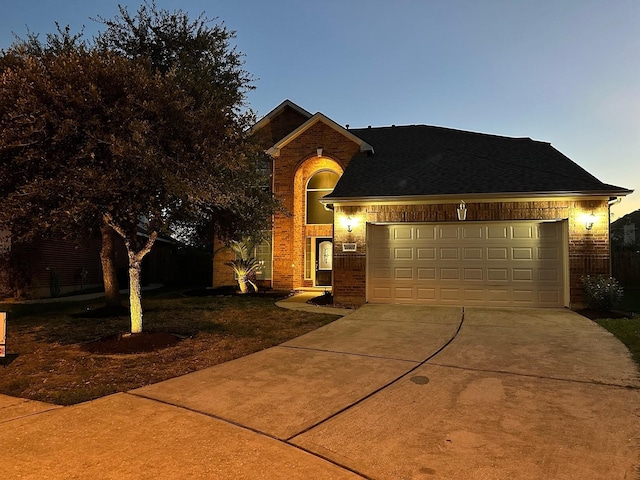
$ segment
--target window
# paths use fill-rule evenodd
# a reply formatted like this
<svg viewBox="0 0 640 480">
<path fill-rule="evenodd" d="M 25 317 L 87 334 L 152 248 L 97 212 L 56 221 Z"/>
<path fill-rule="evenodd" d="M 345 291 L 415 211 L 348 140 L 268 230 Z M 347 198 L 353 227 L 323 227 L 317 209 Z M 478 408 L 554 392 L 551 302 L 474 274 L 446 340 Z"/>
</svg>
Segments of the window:
<svg viewBox="0 0 640 480">
<path fill-rule="evenodd" d="M 272 271 L 273 261 L 271 244 L 272 238 L 272 231 L 264 232 L 264 239 L 260 244 L 256 245 L 254 252 L 254 257 L 261 263 L 261 267 L 256 273 L 256 278 L 260 280 L 272 280 Z"/>
<path fill-rule="evenodd" d="M 325 208 L 323 204 L 319 202 L 319 199 L 332 192 L 339 178 L 338 174 L 331 171 L 320 171 L 313 175 L 308 182 L 306 192 L 306 224 L 333 224 L 333 212 Z"/>
<path fill-rule="evenodd" d="M 304 278 L 308 280 L 312 279 L 311 275 L 312 257 L 312 241 L 311 237 L 306 237 L 305 250 L 304 276 Z"/>
</svg>

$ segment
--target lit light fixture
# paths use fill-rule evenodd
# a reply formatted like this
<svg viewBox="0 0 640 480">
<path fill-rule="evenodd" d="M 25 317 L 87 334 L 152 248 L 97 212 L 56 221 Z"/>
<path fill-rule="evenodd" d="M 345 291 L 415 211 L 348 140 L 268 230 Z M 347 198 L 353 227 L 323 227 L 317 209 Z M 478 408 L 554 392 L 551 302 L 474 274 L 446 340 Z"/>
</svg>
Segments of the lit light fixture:
<svg viewBox="0 0 640 480">
<path fill-rule="evenodd" d="M 322 157 L 323 153 L 323 149 L 322 147 L 318 147 L 316 151 L 317 155 L 317 157 Z"/>
<path fill-rule="evenodd" d="M 343 228 L 345 228 L 348 233 L 352 233 L 353 232 L 353 228 L 356 227 L 359 221 L 357 217 L 345 216 L 341 216 L 340 222 Z"/>
<path fill-rule="evenodd" d="M 462 220 L 460 221 L 466 220 L 467 214 L 467 208 L 465 202 L 462 200 L 457 209 L 457 216 L 458 220 Z"/>
<path fill-rule="evenodd" d="M 585 216 L 585 226 L 586 230 L 590 231 L 593 227 L 594 224 L 596 220 L 596 216 L 592 213 L 590 214 Z"/>
</svg>

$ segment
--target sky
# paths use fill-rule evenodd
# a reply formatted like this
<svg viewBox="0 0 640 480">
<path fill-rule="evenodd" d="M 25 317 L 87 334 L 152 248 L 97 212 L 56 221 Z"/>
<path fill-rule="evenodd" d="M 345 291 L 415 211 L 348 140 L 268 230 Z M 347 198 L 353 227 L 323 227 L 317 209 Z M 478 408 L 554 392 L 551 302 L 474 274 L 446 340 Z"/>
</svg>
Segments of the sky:
<svg viewBox="0 0 640 480">
<path fill-rule="evenodd" d="M 602 181 L 636 191 L 612 207 L 613 220 L 640 208 L 640 1 L 634 0 L 326 0 L 314 2 L 300 0 L 156 0 L 157 6 L 170 10 L 181 9 L 194 18 L 203 13 L 236 32 L 235 45 L 245 56 L 245 68 L 253 75 L 255 88 L 248 96 L 248 104 L 260 118 L 287 98 L 312 113 L 319 111 L 340 124 L 352 127 L 423 124 L 546 141 Z M 55 31 L 55 21 L 91 37 L 104 28 L 91 18 L 111 18 L 118 13 L 118 2 L 134 13 L 142 1 L 76 0 L 0 0 L 0 49 L 11 45 L 15 34 L 24 38 L 29 31 L 43 35 Z"/>
</svg>

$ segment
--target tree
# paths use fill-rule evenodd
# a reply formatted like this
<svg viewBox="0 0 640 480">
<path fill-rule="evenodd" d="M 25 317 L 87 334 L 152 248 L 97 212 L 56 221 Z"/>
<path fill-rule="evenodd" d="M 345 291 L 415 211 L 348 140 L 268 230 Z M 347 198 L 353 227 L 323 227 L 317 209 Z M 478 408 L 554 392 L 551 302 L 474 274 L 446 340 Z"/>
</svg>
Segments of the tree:
<svg viewBox="0 0 640 480">
<path fill-rule="evenodd" d="M 244 192 L 234 190 L 234 180 L 251 166 L 243 160 L 243 132 L 230 128 L 223 130 L 220 142 L 213 138 L 211 132 L 217 132 L 217 119 L 209 114 L 209 109 L 196 107 L 193 98 L 181 88 L 174 73 L 154 73 L 144 60 L 134 61 L 106 52 L 90 52 L 80 48 L 77 52 L 30 57 L 3 71 L 0 80 L 0 178 L 8 178 L 2 189 L 3 220 L 11 224 L 30 218 L 48 218 L 44 222 L 65 222 L 69 225 L 82 224 L 90 217 L 99 218 L 123 238 L 129 259 L 131 324 L 131 333 L 142 332 L 142 314 L 140 298 L 140 268 L 143 257 L 148 253 L 159 233 L 168 232 L 174 222 L 196 219 L 213 206 L 225 209 L 233 205 L 230 199 L 244 196 Z M 142 242 L 138 231 L 142 222 L 148 235 Z"/>
<path fill-rule="evenodd" d="M 261 266 L 258 260 L 253 256 L 253 252 L 255 245 L 248 237 L 241 240 L 234 240 L 230 241 L 230 247 L 237 258 L 226 263 L 231 267 L 236 275 L 240 293 L 244 294 L 248 292 L 247 284 L 251 285 L 253 289 L 257 292 L 258 288 L 251 278 L 251 274 L 256 272 Z"/>
<path fill-rule="evenodd" d="M 158 10 L 154 2 L 145 4 L 131 17 L 124 6 L 113 20 L 98 19 L 108 27 L 91 45 L 64 29 L 41 45 L 34 36 L 1 57 L 2 79 L 0 90 L 0 223 L 11 225 L 13 231 L 36 224 L 43 231 L 51 227 L 67 232 L 92 224 L 99 226 L 103 235 L 113 229 L 126 243 L 130 265 L 132 333 L 142 330 L 139 284 L 140 263 L 160 233 L 169 233 L 207 223 L 227 237 L 263 224 L 273 211 L 274 202 L 258 170 L 259 149 L 244 133 L 255 117 L 245 106 L 245 94 L 252 88 L 250 75 L 242 69 L 242 57 L 229 43 L 235 36 L 222 25 L 214 25 L 202 15 L 192 22 L 185 13 Z M 148 236 L 141 242 L 140 223 Z"/>
<path fill-rule="evenodd" d="M 158 8 L 154 0 L 142 4 L 134 15 L 124 7 L 119 5 L 119 14 L 112 19 L 96 18 L 107 27 L 96 39 L 96 46 L 131 59 L 146 58 L 153 70 L 160 73 L 175 72 L 177 83 L 192 96 L 196 105 L 206 110 L 216 126 L 216 135 L 229 129 L 247 130 L 256 120 L 250 109 L 245 109 L 246 94 L 253 88 L 251 75 L 243 69 L 243 55 L 230 45 L 236 33 L 202 14 L 192 20 L 182 10 L 170 11 Z M 241 139 L 244 143 L 242 160 L 250 167 L 229 179 L 236 193 L 226 206 L 208 205 L 198 222 L 176 225 L 174 233 L 191 243 L 210 244 L 215 235 L 227 243 L 234 239 L 250 236 L 254 237 L 267 228 L 272 214 L 279 206 L 268 186 L 268 175 L 263 173 L 263 146 L 255 144 L 251 138 L 243 135 Z"/>
<path fill-rule="evenodd" d="M 47 221 L 46 217 L 38 217 L 28 216 L 21 222 L 14 214 L 11 229 L 14 240 L 23 241 L 29 241 L 36 237 L 46 237 L 53 234 L 61 235 L 66 238 L 80 241 L 99 230 L 101 237 L 101 250 L 100 255 L 105 295 L 105 306 L 110 307 L 118 307 L 122 305 L 115 264 L 115 233 L 112 228 L 102 223 L 99 218 L 87 217 L 84 225 L 75 224 L 72 228 L 58 218 L 56 222 Z M 62 28 L 56 22 L 56 33 L 46 34 L 46 41 L 42 42 L 37 34 L 29 33 L 26 39 L 18 38 L 11 47 L 0 56 L 0 70 L 14 67 L 31 57 L 41 58 L 45 56 L 57 55 L 74 52 L 80 49 L 86 50 L 89 46 L 83 38 L 83 33 L 72 34 L 69 26 Z M 4 177 L 6 188 L 8 176 Z"/>
</svg>

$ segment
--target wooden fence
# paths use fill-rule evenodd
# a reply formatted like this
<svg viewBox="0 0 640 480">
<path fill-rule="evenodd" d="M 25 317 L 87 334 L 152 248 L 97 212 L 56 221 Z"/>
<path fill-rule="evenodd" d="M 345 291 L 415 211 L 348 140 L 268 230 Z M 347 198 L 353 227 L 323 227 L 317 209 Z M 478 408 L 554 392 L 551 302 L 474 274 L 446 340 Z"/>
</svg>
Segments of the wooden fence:
<svg viewBox="0 0 640 480">
<path fill-rule="evenodd" d="M 627 287 L 634 286 L 640 286 L 640 252 L 623 251 L 625 252 L 612 252 L 612 276 L 618 280 L 622 285 Z"/>
</svg>

